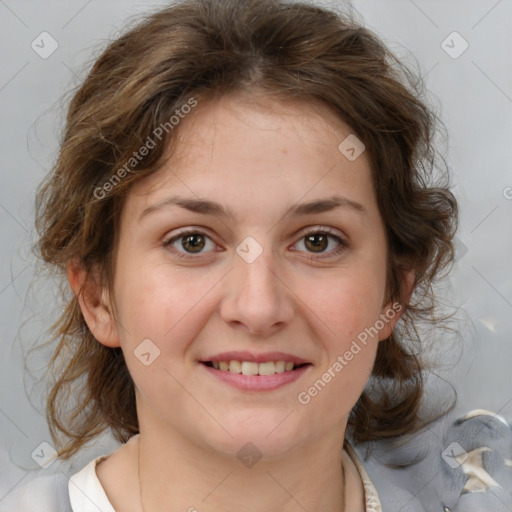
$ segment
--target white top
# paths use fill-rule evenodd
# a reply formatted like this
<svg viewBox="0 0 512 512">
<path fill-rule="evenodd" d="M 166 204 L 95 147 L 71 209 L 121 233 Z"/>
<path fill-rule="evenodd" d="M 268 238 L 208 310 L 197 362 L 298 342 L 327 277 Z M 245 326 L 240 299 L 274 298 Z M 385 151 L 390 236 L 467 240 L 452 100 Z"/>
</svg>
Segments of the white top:
<svg viewBox="0 0 512 512">
<path fill-rule="evenodd" d="M 349 456 L 356 467 L 363 483 L 366 507 L 366 512 L 382 512 L 382 508 L 377 491 L 362 463 L 354 450 L 350 444 L 346 442 L 346 451 Z"/>
<path fill-rule="evenodd" d="M 90 462 L 81 470 L 70 478 L 68 484 L 68 488 L 71 505 L 73 512 L 116 512 L 109 500 L 96 474 L 96 466 L 108 456 L 100 456 Z M 363 483 L 366 503 L 366 512 L 383 512 L 376 489 L 363 466 L 357 455 L 351 446 L 347 444 L 347 448 L 346 452 L 356 467 Z"/>
<path fill-rule="evenodd" d="M 90 462 L 81 470 L 70 478 L 68 484 L 68 489 L 71 505 L 73 512 L 116 512 L 109 500 L 96 474 L 96 465 L 108 457 L 106 456 L 100 456 Z"/>
<path fill-rule="evenodd" d="M 359 473 L 363 486 L 366 512 L 395 512 L 403 509 L 412 512 L 454 512 L 458 510 L 474 510 L 490 512 L 512 512 L 512 429 L 505 418 L 491 411 L 476 409 L 453 421 L 453 417 L 445 416 L 414 436 L 398 443 L 383 440 L 366 445 L 345 444 L 345 453 Z M 22 485 L 15 485 L 7 494 L 0 498 L 0 512 L 115 512 L 96 474 L 96 465 L 109 455 L 104 455 L 93 460 L 69 479 L 65 471 L 42 475 Z"/>
</svg>

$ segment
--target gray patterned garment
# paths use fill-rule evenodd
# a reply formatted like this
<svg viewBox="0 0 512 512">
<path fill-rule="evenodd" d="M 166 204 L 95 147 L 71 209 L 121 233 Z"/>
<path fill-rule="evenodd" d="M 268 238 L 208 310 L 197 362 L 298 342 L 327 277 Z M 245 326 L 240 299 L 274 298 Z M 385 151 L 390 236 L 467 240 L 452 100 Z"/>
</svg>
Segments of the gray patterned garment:
<svg viewBox="0 0 512 512">
<path fill-rule="evenodd" d="M 384 512 L 512 512 L 512 429 L 504 418 L 492 412 L 483 410 L 473 410 L 455 421 L 443 418 L 401 446 L 391 448 L 390 443 L 376 442 L 354 447 L 377 491 Z M 409 461 L 420 459 L 416 464 L 404 467 Z M 370 456 L 365 457 L 370 448 Z"/>
<path fill-rule="evenodd" d="M 490 411 L 474 410 L 453 422 L 446 416 L 398 447 L 382 441 L 358 445 L 348 444 L 348 453 L 356 464 L 364 483 L 367 512 L 512 512 L 512 429 L 504 418 Z M 0 503 L 0 512 L 101 512 L 102 507 L 98 508 L 94 503 L 109 503 L 94 472 L 94 465 L 89 465 L 92 469 L 87 488 L 92 489 L 90 499 L 80 501 L 84 504 L 73 509 L 71 505 L 67 477 L 63 472 L 45 476 L 38 476 L 31 481 L 14 489 Z M 406 465 L 413 460 L 419 460 L 412 465 Z"/>
</svg>

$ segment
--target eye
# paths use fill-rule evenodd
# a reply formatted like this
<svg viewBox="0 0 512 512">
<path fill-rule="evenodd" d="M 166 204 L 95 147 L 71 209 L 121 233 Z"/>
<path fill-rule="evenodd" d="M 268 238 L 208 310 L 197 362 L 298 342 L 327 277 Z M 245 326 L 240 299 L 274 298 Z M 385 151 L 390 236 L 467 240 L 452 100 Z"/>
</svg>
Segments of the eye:
<svg viewBox="0 0 512 512">
<path fill-rule="evenodd" d="M 348 243 L 339 236 L 335 235 L 331 229 L 327 228 L 316 228 L 306 233 L 296 245 L 303 244 L 307 252 L 314 254 L 310 257 L 313 259 L 318 259 L 335 256 L 339 254 L 348 248 Z"/>
<path fill-rule="evenodd" d="M 210 237 L 201 231 L 195 230 L 190 230 L 180 233 L 163 242 L 164 247 L 171 248 L 177 257 L 193 258 L 193 255 L 202 254 L 208 251 L 202 251 L 205 248 L 215 249 L 216 245 Z"/>
<path fill-rule="evenodd" d="M 303 244 L 307 252 L 311 254 L 310 259 L 321 259 L 335 256 L 346 250 L 349 244 L 336 234 L 329 228 L 315 228 L 304 234 L 300 240 L 295 246 Z M 177 234 L 163 242 L 163 246 L 172 250 L 177 257 L 193 259 L 197 256 L 203 255 L 209 251 L 207 249 L 213 250 L 217 247 L 214 241 L 205 233 L 201 231 L 190 229 Z M 303 249 L 293 249 L 294 251 Z"/>
</svg>

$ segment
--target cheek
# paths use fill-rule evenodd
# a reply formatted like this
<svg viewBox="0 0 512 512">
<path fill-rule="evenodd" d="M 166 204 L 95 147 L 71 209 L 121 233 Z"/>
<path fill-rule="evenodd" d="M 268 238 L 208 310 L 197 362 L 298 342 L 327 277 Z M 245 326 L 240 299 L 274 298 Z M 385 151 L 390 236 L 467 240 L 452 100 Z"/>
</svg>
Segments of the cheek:
<svg viewBox="0 0 512 512">
<path fill-rule="evenodd" d="M 339 421 L 340 416 L 348 415 L 366 386 L 372 370 L 379 342 L 370 329 L 378 319 L 380 302 L 380 295 L 369 289 L 356 285 L 351 286 L 345 285 L 329 295 L 330 299 L 323 301 L 323 310 L 319 315 L 328 329 L 322 329 L 321 342 L 324 356 L 316 371 L 300 390 L 299 394 L 296 398 L 300 409 L 307 418 L 312 429 L 322 429 Z"/>
<path fill-rule="evenodd" d="M 159 348 L 162 354 L 183 350 L 202 328 L 205 320 L 211 312 L 211 295 L 206 292 L 214 287 L 219 280 L 219 276 L 211 272 L 197 277 L 197 269 L 172 270 L 161 262 L 153 266 L 149 265 L 136 267 L 125 273 L 126 278 L 119 274 L 119 284 L 116 288 L 116 302 L 118 306 L 118 322 L 121 327 L 121 344 L 126 350 L 133 349 L 144 339 L 151 339 Z"/>
<path fill-rule="evenodd" d="M 335 403 L 348 413 L 357 400 L 365 386 L 372 370 L 378 345 L 378 339 L 375 325 L 379 318 L 383 298 L 384 280 L 377 270 L 363 269 L 359 271 L 353 267 L 344 272 L 340 272 L 338 278 L 329 280 L 328 284 L 315 288 L 316 292 L 309 296 L 308 305 L 321 321 L 315 323 L 319 326 L 318 337 L 321 342 L 324 356 L 313 381 L 307 385 L 313 387 L 306 390 L 308 397 L 316 400 L 319 407 L 330 408 L 329 404 Z M 315 399 L 318 393 L 319 400 Z"/>
<path fill-rule="evenodd" d="M 199 283 L 176 275 L 172 279 L 164 265 L 160 265 L 150 272 L 136 271 L 117 288 L 118 320 L 122 350 L 130 373 L 139 392 L 151 401 L 178 402 L 184 391 L 177 382 L 184 382 L 188 371 L 183 365 L 183 356 L 191 340 L 193 340 L 203 326 L 198 314 L 203 310 L 197 305 L 201 303 L 205 309 L 206 301 L 200 302 L 205 292 L 203 288 L 199 289 Z"/>
<path fill-rule="evenodd" d="M 320 287 L 316 287 L 314 292 L 309 291 L 308 305 L 315 312 L 325 325 L 330 338 L 334 336 L 335 340 L 334 344 L 342 348 L 352 339 L 357 337 L 361 332 L 375 324 L 381 311 L 384 294 L 384 279 L 371 271 L 359 272 L 354 269 L 347 269 L 337 277 L 327 281 Z"/>
</svg>

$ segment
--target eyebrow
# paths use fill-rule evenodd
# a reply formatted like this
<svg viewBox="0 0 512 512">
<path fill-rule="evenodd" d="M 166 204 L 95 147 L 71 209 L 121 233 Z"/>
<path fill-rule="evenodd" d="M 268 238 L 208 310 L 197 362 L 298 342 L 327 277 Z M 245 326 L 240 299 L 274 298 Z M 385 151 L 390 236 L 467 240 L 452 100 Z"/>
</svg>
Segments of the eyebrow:
<svg viewBox="0 0 512 512">
<path fill-rule="evenodd" d="M 176 196 L 172 196 L 146 208 L 140 215 L 139 220 L 147 216 L 163 209 L 171 205 L 176 205 L 192 212 L 207 215 L 211 215 L 226 218 L 235 218 L 236 216 L 233 211 L 216 202 L 204 199 L 198 199 Z M 290 208 L 284 215 L 301 216 L 326 212 L 342 207 L 351 209 L 359 213 L 365 213 L 366 209 L 359 203 L 342 196 L 334 196 L 324 199 L 312 201 L 307 203 L 300 203 Z"/>
</svg>

